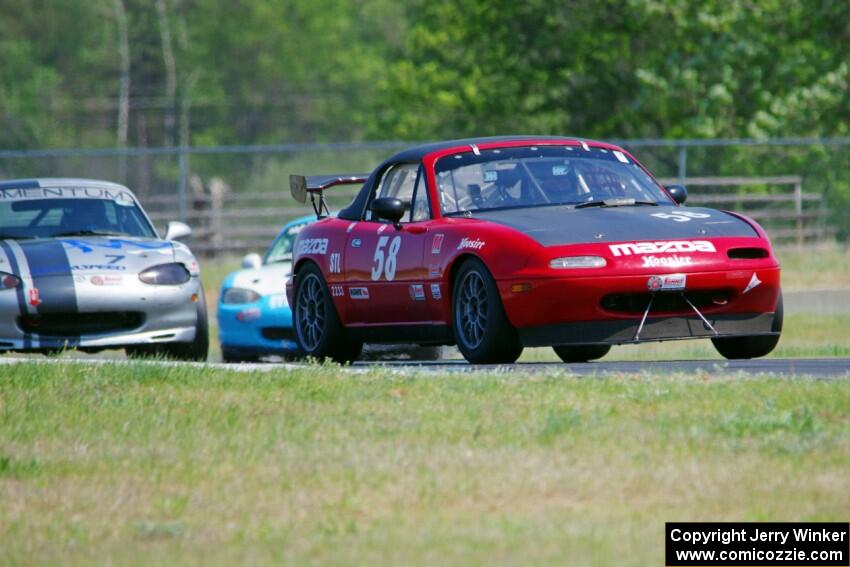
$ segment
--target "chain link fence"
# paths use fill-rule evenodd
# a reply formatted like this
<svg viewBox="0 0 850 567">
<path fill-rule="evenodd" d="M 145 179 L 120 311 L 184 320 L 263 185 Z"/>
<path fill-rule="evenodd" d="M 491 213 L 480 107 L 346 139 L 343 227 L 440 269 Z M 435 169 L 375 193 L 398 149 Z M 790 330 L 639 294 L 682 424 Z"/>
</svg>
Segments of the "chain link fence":
<svg viewBox="0 0 850 567">
<path fill-rule="evenodd" d="M 169 220 L 184 220 L 194 229 L 190 244 L 200 253 L 209 255 L 263 250 L 285 222 L 312 211 L 291 199 L 288 184 L 289 174 L 368 172 L 387 156 L 415 142 L 382 142 L 167 148 L 0 151 L 0 179 L 35 177 L 84 177 L 116 181 L 133 188 L 161 232 Z M 850 138 L 825 139 L 727 140 L 613 140 L 628 149 L 663 182 L 691 184 L 689 203 L 745 212 L 760 221 L 777 241 L 809 241 L 850 237 Z M 331 210 L 344 206 L 357 190 L 352 188 L 329 191 Z"/>
</svg>

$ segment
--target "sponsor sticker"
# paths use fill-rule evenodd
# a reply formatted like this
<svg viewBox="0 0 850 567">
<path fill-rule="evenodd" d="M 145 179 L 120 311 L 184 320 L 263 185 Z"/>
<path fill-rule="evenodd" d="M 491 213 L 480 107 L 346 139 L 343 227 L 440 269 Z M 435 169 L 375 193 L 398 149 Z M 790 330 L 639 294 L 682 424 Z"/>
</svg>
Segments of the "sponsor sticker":
<svg viewBox="0 0 850 567">
<path fill-rule="evenodd" d="M 440 253 L 444 238 L 444 234 L 440 233 L 434 235 L 432 242 L 431 253 L 435 255 Z"/>
<path fill-rule="evenodd" d="M 441 288 L 440 284 L 430 284 L 431 293 L 433 298 L 437 300 L 441 299 Z"/>
<path fill-rule="evenodd" d="M 82 264 L 78 265 L 75 265 L 70 268 L 74 271 L 126 271 L 127 267 L 122 265 L 108 264 Z"/>
<path fill-rule="evenodd" d="M 671 220 L 677 222 L 688 222 L 693 219 L 699 219 L 710 218 L 710 214 L 676 210 L 675 212 L 669 213 L 657 213 L 650 215 L 660 219 Z"/>
<path fill-rule="evenodd" d="M 349 224 L 346 230 L 347 233 L 349 233 L 353 231 L 357 224 L 357 222 L 353 222 Z"/>
<path fill-rule="evenodd" d="M 643 267 L 678 267 L 691 265 L 693 260 L 691 256 L 682 256 L 674 255 L 669 257 L 646 256 L 642 258 L 643 262 Z"/>
<path fill-rule="evenodd" d="M 567 166 L 563 165 L 557 165 L 552 167 L 552 175 L 555 176 L 565 176 L 568 174 L 568 170 Z"/>
<path fill-rule="evenodd" d="M 90 199 L 97 199 L 114 201 L 118 204 L 134 205 L 135 201 L 132 195 L 125 190 L 114 188 L 76 187 L 30 187 L 26 188 L 14 188 L 0 189 L 0 201 L 47 199 L 59 198 Z"/>
<path fill-rule="evenodd" d="M 485 242 L 479 239 L 472 239 L 464 237 L 458 245 L 457 250 L 470 249 L 479 250 L 485 246 Z"/>
<path fill-rule="evenodd" d="M 120 239 L 111 239 L 100 241 L 93 241 L 73 239 L 61 239 L 62 244 L 70 247 L 79 249 L 83 253 L 91 253 L 96 248 L 119 250 L 125 247 L 152 251 L 155 250 L 160 251 L 165 254 L 171 254 L 172 245 L 170 242 L 150 241 L 135 241 Z"/>
<path fill-rule="evenodd" d="M 298 255 L 309 254 L 325 255 L 327 253 L 328 243 L 328 238 L 314 238 L 312 239 L 308 239 L 300 240 L 298 244 Z"/>
<path fill-rule="evenodd" d="M 489 183 L 494 182 L 496 182 L 498 178 L 498 171 L 496 170 L 486 170 L 484 173 L 484 181 Z"/>
<path fill-rule="evenodd" d="M 751 278 L 749 282 L 745 288 L 742 294 L 746 294 L 753 289 L 762 283 L 764 283 L 757 277 L 756 273 L 753 273 Z"/>
<path fill-rule="evenodd" d="M 647 288 L 651 291 L 667 291 L 684 290 L 686 287 L 686 274 L 668 274 L 670 275 L 656 276 L 650 276 L 647 282 Z"/>
<path fill-rule="evenodd" d="M 366 287 L 350 287 L 349 290 L 349 294 L 352 299 L 362 299 L 367 300 L 370 298 L 369 293 L 369 289 Z"/>
<path fill-rule="evenodd" d="M 438 277 L 441 275 L 441 271 L 440 266 L 439 264 L 429 264 L 428 269 L 428 277 L 431 278 Z"/>
<path fill-rule="evenodd" d="M 360 248 L 362 245 L 362 241 L 360 238 L 356 238 L 352 240 L 352 247 L 355 248 Z"/>
<path fill-rule="evenodd" d="M 39 292 L 38 288 L 31 288 L 28 293 L 29 301 L 30 306 L 39 306 L 42 302 L 39 296 Z"/>
<path fill-rule="evenodd" d="M 261 309 L 254 307 L 237 312 L 235 317 L 238 321 L 245 322 L 255 320 L 260 318 L 262 314 Z"/>
<path fill-rule="evenodd" d="M 425 292 L 423 284 L 411 284 L 410 287 L 410 292 L 411 298 L 415 301 L 425 301 Z"/>
<path fill-rule="evenodd" d="M 89 278 L 89 282 L 93 285 L 98 286 L 120 286 L 123 282 L 123 276 L 109 275 L 102 276 L 100 275 L 94 275 Z"/>
<path fill-rule="evenodd" d="M 716 252 L 715 246 L 709 241 L 702 240 L 686 241 L 663 241 L 610 244 L 609 248 L 615 257 L 624 256 L 650 254 L 664 254 L 682 252 L 699 252 L 712 253 Z"/>
</svg>

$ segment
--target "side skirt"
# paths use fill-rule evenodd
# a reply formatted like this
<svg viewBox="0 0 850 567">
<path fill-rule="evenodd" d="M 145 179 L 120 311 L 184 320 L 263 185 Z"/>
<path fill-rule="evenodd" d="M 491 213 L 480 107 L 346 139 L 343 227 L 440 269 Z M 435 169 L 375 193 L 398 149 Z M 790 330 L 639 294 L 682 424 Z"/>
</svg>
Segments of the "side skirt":
<svg viewBox="0 0 850 567">
<path fill-rule="evenodd" d="M 456 343 L 451 327 L 444 324 L 417 324 L 410 325 L 347 326 L 346 330 L 356 338 L 367 343 L 403 344 L 438 345 L 451 345 Z"/>
</svg>

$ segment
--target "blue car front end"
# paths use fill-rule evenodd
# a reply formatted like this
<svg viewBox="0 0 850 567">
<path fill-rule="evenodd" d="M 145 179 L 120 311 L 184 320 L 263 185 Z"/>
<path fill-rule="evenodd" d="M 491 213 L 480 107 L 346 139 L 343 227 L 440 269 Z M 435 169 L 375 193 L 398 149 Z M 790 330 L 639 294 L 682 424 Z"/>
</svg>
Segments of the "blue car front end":
<svg viewBox="0 0 850 567">
<path fill-rule="evenodd" d="M 233 279 L 238 273 L 229 275 L 222 287 L 222 296 L 219 300 L 217 313 L 219 329 L 219 337 L 225 361 L 251 360 L 267 356 L 290 356 L 298 354 L 298 346 L 295 340 L 292 322 L 292 312 L 286 301 L 285 293 L 260 296 L 256 301 L 234 304 L 221 301 L 227 289 L 233 287 Z"/>
<path fill-rule="evenodd" d="M 312 216 L 298 219 L 284 226 L 262 260 L 255 254 L 247 256 L 243 261 L 244 268 L 228 275 L 223 282 L 218 303 L 217 315 L 222 356 L 225 362 L 253 361 L 263 357 L 272 356 L 294 357 L 300 353 L 296 342 L 292 320 L 292 312 L 287 301 L 285 285 L 291 269 L 292 246 L 299 231 L 309 222 L 316 219 Z"/>
</svg>

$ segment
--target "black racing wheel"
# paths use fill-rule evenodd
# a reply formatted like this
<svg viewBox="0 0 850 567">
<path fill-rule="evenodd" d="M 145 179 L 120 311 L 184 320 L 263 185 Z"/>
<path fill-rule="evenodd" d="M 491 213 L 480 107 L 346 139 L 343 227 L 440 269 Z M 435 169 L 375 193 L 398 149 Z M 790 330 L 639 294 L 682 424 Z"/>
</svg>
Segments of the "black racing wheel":
<svg viewBox="0 0 850 567">
<path fill-rule="evenodd" d="M 363 345 L 362 341 L 354 339 L 347 334 L 340 321 L 323 276 L 320 270 L 315 264 L 309 263 L 299 270 L 296 277 L 296 286 L 294 296 L 294 324 L 297 340 L 305 356 L 322 360 L 329 358 L 341 364 L 352 362 L 358 358 L 362 350 Z"/>
<path fill-rule="evenodd" d="M 516 330 L 507 319 L 496 284 L 485 265 L 479 259 L 469 259 L 463 263 L 454 281 L 452 302 L 453 320 L 453 329 L 459 350 L 468 362 L 480 364 L 513 363 L 518 359 L 523 349 Z"/>
</svg>

